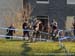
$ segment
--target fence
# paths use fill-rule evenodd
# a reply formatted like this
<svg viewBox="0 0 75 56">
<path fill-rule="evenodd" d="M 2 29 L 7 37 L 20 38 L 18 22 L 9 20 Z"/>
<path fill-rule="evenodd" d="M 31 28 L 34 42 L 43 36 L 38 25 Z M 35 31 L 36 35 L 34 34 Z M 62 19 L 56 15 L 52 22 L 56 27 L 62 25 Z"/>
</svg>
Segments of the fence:
<svg viewBox="0 0 75 56">
<path fill-rule="evenodd" d="M 58 34 L 57 32 L 58 38 L 58 40 L 62 40 L 70 38 L 70 39 L 74 39 L 75 37 L 73 33 L 73 29 L 66 30 L 62 30 L 58 29 Z M 31 29 L 26 30 L 20 29 L 11 29 L 3 27 L 0 27 L 1 30 L 5 30 L 9 29 L 10 30 L 21 31 L 25 31 L 34 32 L 34 30 L 29 30 Z M 24 38 L 21 36 L 9 36 L 0 34 L 0 37 L 13 37 L 16 38 L 14 37 L 20 38 Z M 51 36 L 51 34 L 46 32 L 40 31 L 38 32 L 41 34 L 42 34 L 46 35 Z M 62 32 L 64 32 L 65 33 L 62 39 L 62 36 L 59 34 Z M 42 39 L 41 36 L 40 39 Z"/>
</svg>

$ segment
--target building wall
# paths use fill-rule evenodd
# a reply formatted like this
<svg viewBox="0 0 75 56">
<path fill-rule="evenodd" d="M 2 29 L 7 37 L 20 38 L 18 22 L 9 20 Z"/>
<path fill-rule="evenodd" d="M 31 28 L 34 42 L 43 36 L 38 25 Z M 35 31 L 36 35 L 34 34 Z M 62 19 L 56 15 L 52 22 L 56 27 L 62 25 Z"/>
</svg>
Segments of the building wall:
<svg viewBox="0 0 75 56">
<path fill-rule="evenodd" d="M 66 13 L 65 15 L 66 8 L 66 4 L 67 6 L 66 0 L 49 0 L 49 4 L 38 4 L 37 5 L 36 0 L 29 0 L 29 1 L 31 4 L 33 9 L 32 16 L 49 16 L 49 20 L 52 21 L 52 19 L 56 18 L 56 19 L 58 23 L 58 25 L 60 29 L 64 29 L 65 27 L 65 23 L 64 25 L 66 18 Z M 62 22 L 61 23 L 61 21 L 62 21 Z"/>
<path fill-rule="evenodd" d="M 67 4 L 66 13 L 67 16 L 75 16 L 75 4 Z"/>
<path fill-rule="evenodd" d="M 32 14 L 32 16 L 49 16 L 49 19 L 51 23 L 52 19 L 56 19 L 57 20 L 59 29 L 66 29 L 66 24 L 67 16 L 75 16 L 75 4 L 67 4 L 67 0 L 49 0 L 49 4 L 38 4 L 37 5 L 36 0 L 29 0 L 29 1 L 31 4 L 33 9 Z"/>
<path fill-rule="evenodd" d="M 64 29 L 65 27 L 66 16 L 65 12 L 66 8 L 65 10 L 66 6 L 66 0 L 51 0 L 51 4 L 49 6 L 49 12 L 50 20 L 55 19 L 57 20 L 58 24 L 58 28 L 60 29 Z"/>
<path fill-rule="evenodd" d="M 15 18 L 16 12 L 21 9 L 22 9 L 23 5 L 23 1 L 21 0 L 0 0 L 0 27 L 7 27 L 7 25 L 8 21 L 10 25 L 11 24 Z M 4 33 L 4 30 L 1 31 L 0 29 L 0 33 Z M 11 19 L 6 19 L 9 18 Z"/>
<path fill-rule="evenodd" d="M 33 16 L 37 16 L 48 15 L 49 5 L 50 4 L 38 4 L 37 5 L 36 0 L 29 0 L 29 1 L 32 6 L 32 14 Z"/>
</svg>

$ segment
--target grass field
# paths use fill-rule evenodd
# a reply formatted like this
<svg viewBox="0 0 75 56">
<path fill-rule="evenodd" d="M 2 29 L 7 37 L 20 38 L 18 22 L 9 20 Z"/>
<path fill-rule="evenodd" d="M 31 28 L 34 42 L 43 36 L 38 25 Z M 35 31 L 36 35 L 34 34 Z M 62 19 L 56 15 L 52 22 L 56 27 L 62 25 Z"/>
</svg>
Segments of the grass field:
<svg viewBox="0 0 75 56">
<path fill-rule="evenodd" d="M 4 40 L 0 40 L 0 56 L 21 56 L 21 52 L 22 52 L 24 48 L 22 48 L 23 42 L 24 41 L 16 41 Z"/>
<path fill-rule="evenodd" d="M 60 49 L 58 42 L 41 42 L 29 43 L 26 41 L 12 40 L 0 40 L 0 56 L 37 56 L 35 55 L 42 56 L 40 55 L 48 56 L 52 56 L 49 54 L 56 53 L 64 53 L 64 49 Z M 65 47 L 67 47 L 67 51 L 68 49 L 70 53 L 75 53 L 75 42 L 64 42 Z M 58 56 L 57 54 L 56 56 Z M 60 56 L 61 56 L 61 55 L 60 54 Z"/>
</svg>

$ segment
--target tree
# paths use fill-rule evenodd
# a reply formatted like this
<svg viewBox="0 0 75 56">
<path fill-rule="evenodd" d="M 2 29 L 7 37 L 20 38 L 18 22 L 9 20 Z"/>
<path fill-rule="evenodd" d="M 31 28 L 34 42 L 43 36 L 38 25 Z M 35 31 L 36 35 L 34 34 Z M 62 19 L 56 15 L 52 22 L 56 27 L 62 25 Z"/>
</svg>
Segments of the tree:
<svg viewBox="0 0 75 56">
<path fill-rule="evenodd" d="M 16 12 L 13 8 L 10 9 L 12 10 L 8 12 L 10 13 L 6 15 L 5 18 L 6 22 L 6 26 L 9 26 L 11 23 L 15 25 L 14 26 L 18 29 L 22 29 L 22 25 L 25 20 L 29 21 L 29 20 L 31 16 L 30 17 L 32 10 L 30 3 L 26 2 L 24 6 L 26 7 L 20 9 L 18 8 Z M 21 34 L 23 32 L 21 31 L 17 31 L 16 34 L 17 35 Z M 13 18 L 12 15 L 12 14 L 14 14 Z"/>
</svg>

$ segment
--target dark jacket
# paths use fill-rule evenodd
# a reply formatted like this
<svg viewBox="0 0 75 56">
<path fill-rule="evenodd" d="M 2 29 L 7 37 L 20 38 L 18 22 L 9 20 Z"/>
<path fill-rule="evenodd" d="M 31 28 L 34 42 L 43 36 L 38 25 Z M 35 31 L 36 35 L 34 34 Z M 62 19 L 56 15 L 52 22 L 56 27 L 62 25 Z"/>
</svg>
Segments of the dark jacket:
<svg viewBox="0 0 75 56">
<path fill-rule="evenodd" d="M 30 29 L 29 28 L 27 23 L 23 23 L 22 27 L 23 29 L 24 30 Z"/>
<path fill-rule="evenodd" d="M 7 32 L 8 35 L 13 35 L 14 32 L 15 34 L 15 30 L 13 29 L 16 29 L 12 26 L 10 26 L 10 28 L 9 26 L 7 30 L 8 34 Z"/>
</svg>

